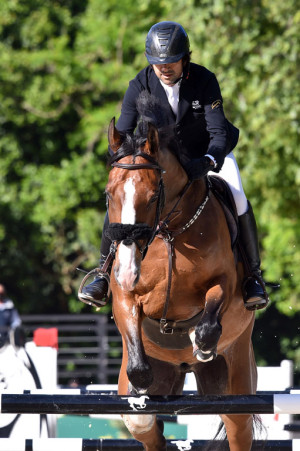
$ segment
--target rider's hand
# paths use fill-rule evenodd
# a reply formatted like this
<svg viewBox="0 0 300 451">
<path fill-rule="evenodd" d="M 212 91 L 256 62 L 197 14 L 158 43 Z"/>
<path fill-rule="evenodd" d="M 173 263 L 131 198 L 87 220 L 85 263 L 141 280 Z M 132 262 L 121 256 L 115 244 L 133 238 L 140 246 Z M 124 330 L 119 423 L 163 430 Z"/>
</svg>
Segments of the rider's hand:
<svg viewBox="0 0 300 451">
<path fill-rule="evenodd" d="M 186 170 L 189 180 L 193 181 L 194 180 L 198 180 L 206 175 L 209 171 L 213 169 L 213 167 L 211 164 L 211 160 L 207 157 L 205 156 L 198 159 L 194 159 L 189 161 L 189 162 L 184 165 L 184 169 Z"/>
</svg>

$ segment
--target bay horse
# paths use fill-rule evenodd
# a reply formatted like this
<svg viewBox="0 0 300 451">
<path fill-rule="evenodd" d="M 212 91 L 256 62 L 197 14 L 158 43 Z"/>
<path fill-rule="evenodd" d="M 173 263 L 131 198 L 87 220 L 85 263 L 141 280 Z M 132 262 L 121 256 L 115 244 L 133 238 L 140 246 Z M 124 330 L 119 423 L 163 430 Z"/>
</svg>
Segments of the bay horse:
<svg viewBox="0 0 300 451">
<path fill-rule="evenodd" d="M 147 123 L 147 134 L 144 138 L 137 135 L 124 137 L 119 134 L 113 118 L 108 131 L 109 144 L 113 153 L 106 193 L 108 201 L 109 226 L 108 235 L 113 243 L 114 260 L 111 279 L 113 317 L 122 337 L 123 355 L 118 384 L 118 394 L 123 395 L 178 395 L 182 393 L 186 373 L 194 372 L 199 394 L 254 394 L 256 390 L 257 372 L 251 338 L 255 314 L 245 309 L 241 293 L 242 267 L 236 260 L 224 211 L 218 199 L 208 187 L 206 177 L 189 184 L 187 175 L 174 153 L 160 145 L 157 126 Z M 166 441 L 163 434 L 163 424 L 153 415 L 123 415 L 123 421 L 133 437 L 142 443 L 146 451 L 166 451 Z M 247 451 L 251 450 L 253 419 L 250 414 L 234 415 L 221 415 L 231 451 Z"/>
</svg>

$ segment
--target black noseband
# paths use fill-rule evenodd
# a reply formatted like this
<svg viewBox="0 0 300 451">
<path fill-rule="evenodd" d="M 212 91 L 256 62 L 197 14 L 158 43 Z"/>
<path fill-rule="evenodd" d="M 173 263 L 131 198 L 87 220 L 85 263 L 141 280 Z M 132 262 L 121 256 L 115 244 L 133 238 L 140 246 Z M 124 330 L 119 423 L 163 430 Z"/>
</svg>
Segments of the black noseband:
<svg viewBox="0 0 300 451">
<path fill-rule="evenodd" d="M 153 233 L 153 229 L 148 225 L 143 223 L 137 224 L 133 224 L 111 223 L 108 228 L 106 232 L 106 236 L 112 241 L 124 241 L 129 240 L 132 242 L 141 239 L 149 239 Z M 124 242 L 124 244 L 130 244 L 125 242 Z"/>
<path fill-rule="evenodd" d="M 140 250 L 143 255 L 146 249 L 142 250 L 137 240 L 146 240 L 149 242 L 153 234 L 153 229 L 148 225 L 143 223 L 130 225 L 132 224 L 111 223 L 108 228 L 106 232 L 106 236 L 112 241 L 123 242 L 124 245 L 130 245 L 134 242 Z"/>
</svg>

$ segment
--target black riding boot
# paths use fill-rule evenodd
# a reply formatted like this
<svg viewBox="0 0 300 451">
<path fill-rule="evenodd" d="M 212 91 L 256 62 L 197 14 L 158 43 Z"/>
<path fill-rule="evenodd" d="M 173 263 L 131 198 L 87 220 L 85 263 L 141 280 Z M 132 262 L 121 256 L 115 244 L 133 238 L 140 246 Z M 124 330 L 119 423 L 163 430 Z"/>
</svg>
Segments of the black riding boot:
<svg viewBox="0 0 300 451">
<path fill-rule="evenodd" d="M 101 307 L 107 304 L 108 294 L 110 279 L 110 273 L 112 264 L 110 264 L 106 271 L 95 276 L 94 281 L 89 284 L 81 290 L 79 290 L 78 296 L 81 301 L 90 305 L 97 307 Z M 108 213 L 106 213 L 103 228 L 101 245 L 100 252 L 100 259 L 99 266 L 101 271 L 108 255 L 110 251 L 111 241 L 106 235 L 106 231 L 109 224 Z"/>
<path fill-rule="evenodd" d="M 239 217 L 239 239 L 245 255 L 247 265 L 246 272 L 248 274 L 244 279 L 242 288 L 245 307 L 249 310 L 255 310 L 265 308 L 269 301 L 269 299 L 265 289 L 265 285 L 261 275 L 259 250 L 257 232 L 256 223 L 253 211 L 250 203 L 248 200 L 248 211 Z"/>
</svg>

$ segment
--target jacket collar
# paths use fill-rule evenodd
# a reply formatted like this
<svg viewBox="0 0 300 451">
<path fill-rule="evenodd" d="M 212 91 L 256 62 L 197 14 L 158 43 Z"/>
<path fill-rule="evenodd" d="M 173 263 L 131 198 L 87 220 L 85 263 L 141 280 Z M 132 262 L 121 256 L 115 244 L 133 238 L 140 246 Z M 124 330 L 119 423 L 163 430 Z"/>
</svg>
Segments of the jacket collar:
<svg viewBox="0 0 300 451">
<path fill-rule="evenodd" d="M 178 109 L 177 118 L 176 118 L 170 105 L 168 101 L 167 95 L 153 69 L 151 67 L 151 76 L 150 80 L 151 86 L 151 90 L 152 94 L 161 100 L 163 106 L 169 113 L 172 118 L 176 120 L 176 123 L 179 123 L 184 116 L 188 110 L 193 101 L 196 97 L 196 91 L 192 83 L 187 84 L 186 80 L 182 80 L 180 89 L 180 93 Z"/>
<path fill-rule="evenodd" d="M 169 112 L 173 119 L 175 118 L 174 112 L 173 111 L 169 103 L 166 92 L 165 91 L 160 82 L 159 78 L 155 75 L 154 70 L 153 72 L 154 77 L 153 84 L 153 92 L 152 90 L 153 95 L 160 99 L 163 107 Z"/>
</svg>

